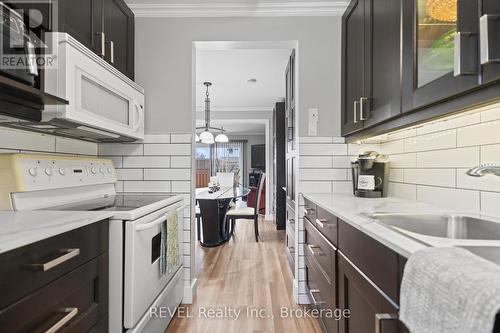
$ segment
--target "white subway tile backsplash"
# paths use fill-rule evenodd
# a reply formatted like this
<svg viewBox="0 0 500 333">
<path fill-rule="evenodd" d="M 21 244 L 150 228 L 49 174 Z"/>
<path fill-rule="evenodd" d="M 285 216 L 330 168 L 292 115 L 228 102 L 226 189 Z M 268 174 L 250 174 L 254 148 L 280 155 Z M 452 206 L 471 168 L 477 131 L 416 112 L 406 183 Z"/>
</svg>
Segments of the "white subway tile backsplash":
<svg viewBox="0 0 500 333">
<path fill-rule="evenodd" d="M 61 137 L 55 137 L 55 151 L 58 153 L 86 155 L 96 156 L 98 153 L 98 144 L 93 142 L 89 142 L 78 140 Z"/>
<path fill-rule="evenodd" d="M 457 169 L 457 188 L 471 189 L 500 192 L 500 177 L 495 176 L 491 175 L 487 175 L 482 177 L 472 177 L 467 175 L 466 172 L 469 169 Z"/>
<path fill-rule="evenodd" d="M 191 182 L 189 181 L 172 181 L 171 187 L 171 191 L 174 193 L 190 193 L 191 191 Z"/>
<path fill-rule="evenodd" d="M 483 214 L 493 216 L 500 216 L 500 193 L 490 192 L 481 192 L 481 210 Z"/>
<path fill-rule="evenodd" d="M 389 176 L 389 180 L 392 182 L 404 182 L 404 169 L 390 169 Z"/>
<path fill-rule="evenodd" d="M 350 181 L 336 181 L 332 182 L 333 192 L 336 193 L 353 194 L 353 185 L 352 181 L 348 180 Z"/>
<path fill-rule="evenodd" d="M 405 152 L 417 152 L 442 149 L 456 148 L 457 142 L 457 137 L 456 130 L 454 129 L 450 130 L 409 138 L 405 139 L 404 146 Z"/>
<path fill-rule="evenodd" d="M 144 137 L 143 143 L 170 143 L 171 141 L 171 135 L 169 134 L 145 134 L 145 139 Z"/>
<path fill-rule="evenodd" d="M 352 155 L 356 156 L 360 154 L 361 153 L 368 151 L 375 151 L 380 152 L 380 145 L 378 144 L 348 144 L 348 154 L 346 155 Z"/>
<path fill-rule="evenodd" d="M 126 168 L 169 168 L 171 165 L 171 156 L 123 156 L 123 167 Z"/>
<path fill-rule="evenodd" d="M 479 147 L 469 147 L 465 148 L 449 149 L 444 150 L 424 152 L 417 153 L 416 160 L 416 166 L 419 168 L 442 168 L 465 167 L 470 167 L 478 164 L 480 151 Z"/>
<path fill-rule="evenodd" d="M 300 155 L 315 155 L 319 156 L 326 155 L 347 155 L 347 144 L 300 144 Z"/>
<path fill-rule="evenodd" d="M 124 181 L 124 192 L 171 192 L 171 181 Z"/>
<path fill-rule="evenodd" d="M 332 137 L 321 137 L 313 136 L 310 136 L 306 137 L 300 137 L 299 140 L 300 143 L 332 143 Z M 343 143 L 342 141 L 341 143 Z"/>
<path fill-rule="evenodd" d="M 380 152 L 384 154 L 399 154 L 404 153 L 404 141 L 402 138 L 401 140 L 391 141 L 383 143 L 380 144 Z"/>
<path fill-rule="evenodd" d="M 332 182 L 330 181 L 300 181 L 299 184 L 300 192 L 307 193 L 305 192 L 314 193 L 328 193 L 332 192 Z"/>
<path fill-rule="evenodd" d="M 144 144 L 144 155 L 191 155 L 191 144 Z"/>
<path fill-rule="evenodd" d="M 391 196 L 409 200 L 416 200 L 416 189 L 417 185 L 411 184 L 407 184 L 390 182 L 389 185 L 389 189 L 388 193 L 390 197 Z"/>
<path fill-rule="evenodd" d="M 404 183 L 427 185 L 449 187 L 456 187 L 456 169 L 404 169 Z"/>
<path fill-rule="evenodd" d="M 174 168 L 191 168 L 192 157 L 190 156 L 171 156 L 171 167 Z"/>
<path fill-rule="evenodd" d="M 406 129 L 397 131 L 392 133 L 388 133 L 387 136 L 387 141 L 392 141 L 396 140 L 401 139 L 412 137 L 417 135 L 417 131 L 416 128 L 409 128 L 411 129 Z"/>
<path fill-rule="evenodd" d="M 329 181 L 338 180 L 347 180 L 347 169 L 301 169 L 299 176 L 300 180 L 331 180 Z"/>
<path fill-rule="evenodd" d="M 457 143 L 459 147 L 466 146 L 473 146 L 491 144 L 495 144 L 500 143 L 500 120 L 498 120 L 465 127 L 457 129 Z"/>
<path fill-rule="evenodd" d="M 126 180 L 142 180 L 144 179 L 143 174 L 143 169 L 116 169 L 117 175 L 117 179 L 121 181 Z"/>
<path fill-rule="evenodd" d="M 500 106 L 497 104 L 496 106 L 486 109 L 481 112 L 481 120 L 482 122 L 486 122 L 500 119 Z"/>
<path fill-rule="evenodd" d="M 417 135 L 421 135 L 429 133 L 445 131 L 451 129 L 476 124 L 481 122 L 481 118 L 480 113 L 472 113 L 470 114 L 464 115 L 456 117 L 453 117 L 448 120 L 442 120 L 427 124 L 417 128 Z"/>
<path fill-rule="evenodd" d="M 98 156 L 101 158 L 113 160 L 112 161 L 115 168 L 122 168 L 123 164 L 123 157 L 121 156 Z"/>
<path fill-rule="evenodd" d="M 143 144 L 133 144 L 109 143 L 99 144 L 99 155 L 118 156 L 143 155 Z"/>
<path fill-rule="evenodd" d="M 352 161 L 356 160 L 356 156 L 333 156 L 333 168 L 351 168 L 351 161 Z"/>
<path fill-rule="evenodd" d="M 449 188 L 427 186 L 417 185 L 417 200 L 423 202 L 429 203 L 439 207 L 466 212 L 480 212 L 480 192 L 468 190 Z"/>
<path fill-rule="evenodd" d="M 9 149 L 14 149 L 34 151 L 47 152 L 55 152 L 55 137 L 50 135 L 40 134 L 39 133 L 16 130 L 6 128 L 2 128 L 0 131 L 0 148 Z"/>
<path fill-rule="evenodd" d="M 332 166 L 332 156 L 301 156 L 299 160 L 300 166 L 300 168 L 331 168 Z"/>
<path fill-rule="evenodd" d="M 144 169 L 144 179 L 147 180 L 191 180 L 191 169 Z"/>
<path fill-rule="evenodd" d="M 485 163 L 500 164 L 500 144 L 496 144 L 498 145 L 490 145 L 482 146 L 481 149 L 481 163 Z M 469 164 L 468 167 L 472 167 L 478 164 L 479 163 L 475 163 L 473 164 Z"/>
<path fill-rule="evenodd" d="M 415 168 L 416 166 L 416 154 L 414 153 L 407 153 L 405 154 L 400 154 L 390 155 L 390 164 L 392 168 Z"/>
</svg>

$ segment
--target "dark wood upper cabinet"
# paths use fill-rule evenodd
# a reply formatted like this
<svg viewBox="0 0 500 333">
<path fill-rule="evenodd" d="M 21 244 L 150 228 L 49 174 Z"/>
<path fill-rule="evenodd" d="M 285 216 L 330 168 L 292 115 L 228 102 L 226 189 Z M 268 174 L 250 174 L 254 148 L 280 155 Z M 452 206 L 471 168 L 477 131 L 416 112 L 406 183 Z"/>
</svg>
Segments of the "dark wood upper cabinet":
<svg viewBox="0 0 500 333">
<path fill-rule="evenodd" d="M 478 40 L 479 24 L 478 5 L 476 1 L 462 0 L 452 0 L 454 6 L 441 7 L 438 1 L 432 2 L 420 0 L 403 1 L 403 74 L 403 112 L 412 111 L 452 97 L 470 90 L 479 85 L 479 53 Z M 459 62 L 462 62 L 462 73 L 454 72 L 454 68 L 459 66 Z M 460 35 L 460 43 L 455 41 L 457 33 Z"/>
<path fill-rule="evenodd" d="M 489 38 L 484 38 L 481 42 L 480 49 L 481 47 L 481 58 L 488 58 L 481 61 L 488 61 L 482 67 L 482 83 L 489 83 L 500 79 L 500 2 L 497 0 L 482 0 L 480 3 L 481 27 L 481 34 L 486 35 L 487 33 Z M 486 55 L 486 48 L 490 49 L 490 54 Z"/>
<path fill-rule="evenodd" d="M 104 0 L 104 32 L 106 37 L 105 46 L 105 59 L 122 72 L 132 79 L 134 78 L 134 14 L 123 0 Z"/>
<path fill-rule="evenodd" d="M 58 0 L 58 30 L 62 32 L 67 32 L 87 47 L 103 58 L 123 73 L 133 80 L 134 78 L 134 14 L 123 0 Z"/>
<path fill-rule="evenodd" d="M 353 0 L 349 5 L 343 18 L 343 36 L 342 111 L 342 134 L 346 135 L 382 121 L 400 113 L 400 77 L 398 73 L 399 69 L 400 49 L 400 6 L 399 1 L 393 0 L 384 1 L 364 0 Z"/>
<path fill-rule="evenodd" d="M 97 54 L 101 55 L 103 51 L 102 42 L 104 28 L 103 25 L 103 10 L 104 0 L 58 0 L 58 27 L 60 31 L 68 33 Z"/>
<path fill-rule="evenodd" d="M 350 3 L 343 17 L 342 45 L 343 43 L 342 68 L 342 134 L 345 135 L 360 129 L 364 126 L 359 118 L 359 100 L 363 94 L 364 60 L 365 55 L 364 50 L 364 10 L 365 0 L 353 0 Z"/>
</svg>

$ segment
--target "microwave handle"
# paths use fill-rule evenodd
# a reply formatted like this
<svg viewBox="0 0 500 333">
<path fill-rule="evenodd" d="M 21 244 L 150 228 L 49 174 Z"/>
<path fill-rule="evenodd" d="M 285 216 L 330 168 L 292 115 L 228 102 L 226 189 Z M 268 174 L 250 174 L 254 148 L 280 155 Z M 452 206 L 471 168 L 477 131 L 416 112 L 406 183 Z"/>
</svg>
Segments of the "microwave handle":
<svg viewBox="0 0 500 333">
<path fill-rule="evenodd" d="M 138 102 L 134 100 L 133 103 L 133 109 L 134 113 L 133 120 L 133 125 L 132 129 L 135 133 L 139 128 L 142 123 L 143 123 L 144 119 L 144 113 L 143 106 L 138 103 Z"/>
</svg>

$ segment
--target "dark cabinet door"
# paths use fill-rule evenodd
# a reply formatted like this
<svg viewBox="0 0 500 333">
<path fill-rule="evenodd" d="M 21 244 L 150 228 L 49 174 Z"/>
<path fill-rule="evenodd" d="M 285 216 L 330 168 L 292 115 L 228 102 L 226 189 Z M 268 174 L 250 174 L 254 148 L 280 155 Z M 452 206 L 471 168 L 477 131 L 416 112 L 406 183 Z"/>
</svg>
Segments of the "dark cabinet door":
<svg viewBox="0 0 500 333">
<path fill-rule="evenodd" d="M 364 127 L 376 124 L 400 113 L 401 109 L 400 100 L 400 28 L 400 1 L 394 0 L 379 1 L 365 0 L 365 31 L 365 57 L 363 62 L 364 70 L 363 94 L 359 101 L 359 111 L 360 119 L 364 121 Z"/>
<path fill-rule="evenodd" d="M 343 318 L 339 323 L 339 333 L 346 333 L 375 332 L 386 333 L 399 333 L 404 332 L 401 325 L 397 319 L 398 307 L 381 294 L 374 285 L 364 277 L 362 273 L 339 253 L 338 262 L 339 309 L 350 309 L 350 318 Z"/>
<path fill-rule="evenodd" d="M 342 86 L 342 104 L 341 121 L 342 135 L 346 135 L 362 128 L 363 124 L 359 116 L 359 101 L 363 94 L 365 75 L 364 61 L 365 51 L 365 47 L 364 38 L 365 34 L 364 27 L 364 8 L 365 0 L 353 0 L 350 3 L 343 17 L 342 24 Z"/>
<path fill-rule="evenodd" d="M 286 132 L 287 148 L 287 152 L 292 152 L 295 148 L 295 83 L 295 51 L 292 51 L 287 66 L 285 74 L 286 86 L 285 111 L 286 117 Z"/>
<path fill-rule="evenodd" d="M 481 30 L 480 34 L 487 38 L 481 38 L 481 62 L 484 63 L 482 67 L 482 83 L 489 83 L 500 79 L 500 1 L 496 0 L 480 0 L 481 12 Z M 490 50 L 488 55 L 486 49 Z"/>
<path fill-rule="evenodd" d="M 103 20 L 103 0 L 58 0 L 58 21 L 59 31 L 68 33 L 84 45 L 98 54 L 102 55 L 104 51 Z"/>
<path fill-rule="evenodd" d="M 105 59 L 127 76 L 134 80 L 134 14 L 123 0 L 104 0 L 104 31 L 106 39 L 106 54 Z"/>
<path fill-rule="evenodd" d="M 403 49 L 403 112 L 415 110 L 453 97 L 464 93 L 478 86 L 479 82 L 478 40 L 479 24 L 478 5 L 476 1 L 464 0 L 454 0 L 444 5 L 441 1 L 413 0 L 402 2 Z M 455 42 L 457 33 L 461 36 L 460 43 Z M 460 72 L 453 73 L 456 67 L 461 67 Z"/>
</svg>

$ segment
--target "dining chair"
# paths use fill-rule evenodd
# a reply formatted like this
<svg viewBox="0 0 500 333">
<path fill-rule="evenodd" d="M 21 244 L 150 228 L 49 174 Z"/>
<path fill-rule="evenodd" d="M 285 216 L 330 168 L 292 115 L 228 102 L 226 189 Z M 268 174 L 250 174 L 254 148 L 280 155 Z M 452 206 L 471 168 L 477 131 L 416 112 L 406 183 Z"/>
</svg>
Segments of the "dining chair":
<svg viewBox="0 0 500 333">
<path fill-rule="evenodd" d="M 257 194 L 256 197 L 256 201 L 254 207 L 247 207 L 237 208 L 231 209 L 227 212 L 226 217 L 230 223 L 231 227 L 231 232 L 234 232 L 235 222 L 238 219 L 254 219 L 254 230 L 256 242 L 260 241 L 259 240 L 258 222 L 260 205 L 260 199 L 264 185 L 266 175 L 262 173 L 259 181 Z"/>
</svg>

